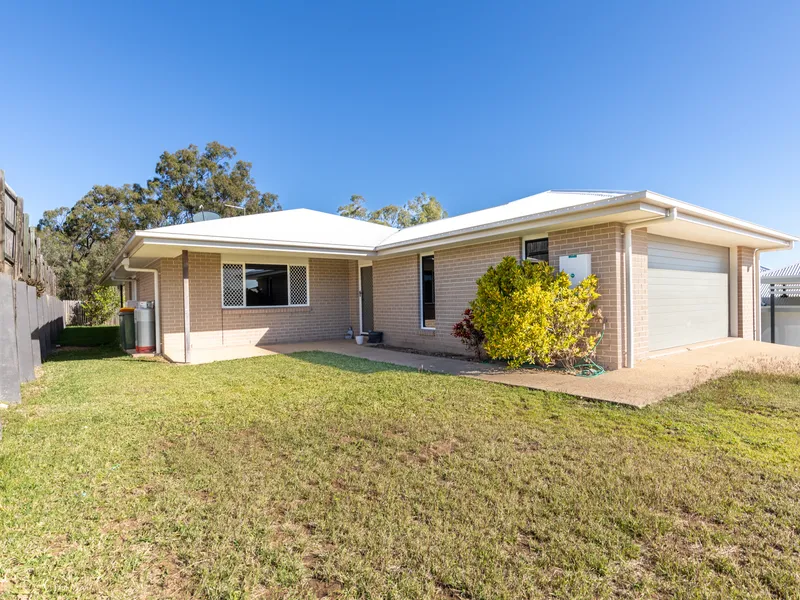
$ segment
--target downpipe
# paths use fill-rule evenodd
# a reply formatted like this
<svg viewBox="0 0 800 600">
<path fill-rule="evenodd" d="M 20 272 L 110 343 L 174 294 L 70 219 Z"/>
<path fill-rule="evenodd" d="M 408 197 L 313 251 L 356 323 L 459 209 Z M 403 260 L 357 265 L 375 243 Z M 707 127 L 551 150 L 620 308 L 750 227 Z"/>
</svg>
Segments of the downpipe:
<svg viewBox="0 0 800 600">
<path fill-rule="evenodd" d="M 678 214 L 678 208 L 670 208 L 664 217 L 659 217 L 626 225 L 624 229 L 625 257 L 626 285 L 626 329 L 627 333 L 626 338 L 626 367 L 633 368 L 635 364 L 634 351 L 634 342 L 635 338 L 634 331 L 633 273 L 632 268 L 633 253 L 632 248 L 632 232 L 633 230 L 647 227 L 651 225 L 676 221 Z"/>
</svg>

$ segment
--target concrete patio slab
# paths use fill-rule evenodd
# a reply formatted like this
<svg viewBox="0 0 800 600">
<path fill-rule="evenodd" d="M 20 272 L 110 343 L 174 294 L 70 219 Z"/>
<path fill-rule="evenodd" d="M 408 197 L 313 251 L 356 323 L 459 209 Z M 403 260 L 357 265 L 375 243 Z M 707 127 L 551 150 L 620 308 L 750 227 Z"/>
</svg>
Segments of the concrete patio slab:
<svg viewBox="0 0 800 600">
<path fill-rule="evenodd" d="M 636 407 L 643 407 L 679 393 L 687 391 L 706 381 L 720 377 L 736 370 L 794 372 L 800 373 L 800 348 L 744 340 L 732 338 L 726 342 L 703 347 L 696 347 L 650 359 L 639 364 L 633 369 L 620 369 L 589 379 L 561 373 L 527 369 L 509 371 L 499 366 L 450 358 L 436 357 L 368 346 L 359 346 L 351 341 L 343 340 L 271 345 L 261 349 L 267 354 L 273 353 L 288 354 L 305 351 L 324 351 L 423 370 L 473 378 L 509 385 L 569 394 L 589 399 L 613 402 Z"/>
</svg>

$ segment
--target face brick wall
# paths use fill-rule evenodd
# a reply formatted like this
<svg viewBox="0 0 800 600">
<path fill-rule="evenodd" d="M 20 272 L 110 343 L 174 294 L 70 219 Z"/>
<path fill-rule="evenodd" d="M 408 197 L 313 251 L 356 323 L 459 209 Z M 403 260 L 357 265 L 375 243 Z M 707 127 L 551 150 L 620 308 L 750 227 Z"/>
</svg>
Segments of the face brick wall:
<svg viewBox="0 0 800 600">
<path fill-rule="evenodd" d="M 192 348 L 211 348 L 221 346 L 247 345 L 343 338 L 351 322 L 353 306 L 358 307 L 351 299 L 357 297 L 357 278 L 354 283 L 353 274 L 358 272 L 351 266 L 357 261 L 330 259 L 309 259 L 310 306 L 242 309 L 223 309 L 221 305 L 221 255 L 208 253 L 189 253 L 190 309 Z M 183 303 L 182 258 L 161 260 L 162 284 L 162 326 L 165 354 L 175 361 L 184 361 L 183 336 Z"/>
<path fill-rule="evenodd" d="M 754 312 L 754 248 L 740 247 L 737 249 L 738 309 L 739 313 L 738 320 L 738 337 L 746 339 L 755 339 Z"/>
<path fill-rule="evenodd" d="M 591 253 L 591 264 L 593 273 L 598 276 L 598 293 L 601 294 L 598 304 L 606 321 L 604 338 L 598 348 L 598 362 L 607 368 L 616 369 L 624 366 L 625 327 L 624 312 L 625 279 L 624 272 L 624 228 L 619 222 L 552 232 L 548 233 L 550 264 L 558 268 L 560 255 Z M 639 235 L 637 247 L 639 255 L 637 262 L 641 265 L 642 240 Z M 641 297 L 641 286 L 635 283 L 638 293 Z M 646 324 L 646 308 L 639 313 L 644 314 Z M 644 252 L 646 261 L 646 237 L 644 243 L 645 247 Z"/>
<path fill-rule="evenodd" d="M 155 301 L 154 280 L 154 275 L 151 273 L 137 273 L 137 300 L 144 301 Z M 152 265 L 147 268 L 157 268 Z"/>
<path fill-rule="evenodd" d="M 384 342 L 394 346 L 463 354 L 465 347 L 451 335 L 452 326 L 461 319 L 464 310 L 474 297 L 477 288 L 476 281 L 489 267 L 498 263 L 506 256 L 512 256 L 519 261 L 521 250 L 521 238 L 509 238 L 504 240 L 434 251 L 435 261 L 436 331 L 423 330 L 420 325 L 420 271 L 419 254 L 394 258 L 383 258 L 373 261 L 374 300 L 375 306 L 375 329 L 384 332 Z"/>
</svg>

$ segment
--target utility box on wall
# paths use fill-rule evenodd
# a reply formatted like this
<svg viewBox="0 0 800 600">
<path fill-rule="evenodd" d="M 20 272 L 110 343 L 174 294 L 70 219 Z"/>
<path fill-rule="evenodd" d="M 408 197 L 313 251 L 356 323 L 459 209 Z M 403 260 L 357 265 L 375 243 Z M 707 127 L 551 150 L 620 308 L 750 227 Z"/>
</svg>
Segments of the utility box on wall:
<svg viewBox="0 0 800 600">
<path fill-rule="evenodd" d="M 570 277 L 571 287 L 574 287 L 591 274 L 591 254 L 573 254 L 559 257 L 559 270 L 566 273 Z"/>
</svg>

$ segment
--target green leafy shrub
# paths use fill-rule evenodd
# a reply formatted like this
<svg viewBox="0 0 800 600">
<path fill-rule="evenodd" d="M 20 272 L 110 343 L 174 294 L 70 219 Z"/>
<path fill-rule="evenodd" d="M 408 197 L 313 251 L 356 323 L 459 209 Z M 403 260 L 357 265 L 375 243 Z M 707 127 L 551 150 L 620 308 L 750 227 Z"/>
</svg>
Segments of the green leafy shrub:
<svg viewBox="0 0 800 600">
<path fill-rule="evenodd" d="M 519 262 L 512 257 L 506 257 L 496 266 L 491 268 L 479 279 L 476 299 L 471 303 L 473 323 L 484 335 L 483 348 L 490 358 L 507 361 L 512 369 L 527 363 L 548 366 L 558 365 L 571 367 L 580 359 L 587 358 L 592 352 L 597 340 L 590 332 L 590 324 L 601 315 L 594 303 L 600 295 L 596 292 L 597 278 L 591 275 L 574 288 L 570 288 L 570 278 L 564 273 L 556 273 L 554 268 L 545 263 Z"/>
<path fill-rule="evenodd" d="M 82 306 L 87 319 L 90 325 L 99 325 L 104 323 L 110 319 L 119 306 L 119 296 L 115 287 L 105 286 L 97 286 L 91 293 L 88 299 L 83 302 Z"/>
</svg>

